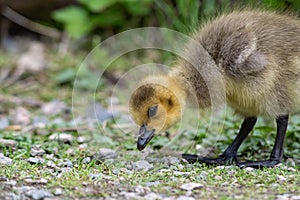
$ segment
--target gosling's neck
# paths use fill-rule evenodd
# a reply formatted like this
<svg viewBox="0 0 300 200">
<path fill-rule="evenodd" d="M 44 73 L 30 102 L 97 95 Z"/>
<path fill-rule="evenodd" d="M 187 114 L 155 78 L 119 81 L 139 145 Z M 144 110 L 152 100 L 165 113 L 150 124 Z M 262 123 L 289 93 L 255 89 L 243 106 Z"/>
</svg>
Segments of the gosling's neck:
<svg viewBox="0 0 300 200">
<path fill-rule="evenodd" d="M 184 98 L 184 102 L 190 106 L 193 107 L 199 107 L 200 109 L 204 109 L 204 110 L 211 107 L 211 100 L 207 86 L 205 85 L 205 81 L 201 80 L 201 76 L 198 77 L 197 80 L 189 78 L 184 71 L 181 71 L 180 68 L 175 68 L 169 75 L 170 79 L 175 80 L 176 80 L 176 84 L 185 95 Z M 198 73 L 195 69 L 194 73 Z"/>
</svg>

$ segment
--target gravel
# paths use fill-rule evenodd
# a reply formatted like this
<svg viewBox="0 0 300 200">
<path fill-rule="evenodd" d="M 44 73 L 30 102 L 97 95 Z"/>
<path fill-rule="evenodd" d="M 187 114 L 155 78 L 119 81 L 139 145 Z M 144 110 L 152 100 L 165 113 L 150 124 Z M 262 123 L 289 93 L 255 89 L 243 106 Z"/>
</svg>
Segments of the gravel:
<svg viewBox="0 0 300 200">
<path fill-rule="evenodd" d="M 23 107 L 18 107 L 15 109 L 10 111 L 10 116 L 11 120 L 14 125 L 26 125 L 30 124 L 31 120 L 31 115 L 29 111 Z"/>
<path fill-rule="evenodd" d="M 47 184 L 48 182 L 48 180 L 43 178 L 41 179 L 35 180 L 30 178 L 26 178 L 25 180 L 24 178 L 25 183 L 30 184 Z"/>
<path fill-rule="evenodd" d="M 45 150 L 40 147 L 42 146 L 38 145 L 36 145 L 32 147 L 30 151 L 31 156 L 43 156 L 41 155 L 45 154 Z"/>
<path fill-rule="evenodd" d="M 56 196 L 59 196 L 63 194 L 63 190 L 60 188 L 55 188 L 54 192 L 52 193 Z"/>
<path fill-rule="evenodd" d="M 17 142 L 13 140 L 5 139 L 0 138 L 0 144 L 4 145 L 2 146 L 11 147 L 15 147 L 17 144 Z"/>
<path fill-rule="evenodd" d="M 86 157 L 81 161 L 85 164 L 87 164 L 91 162 L 91 158 L 90 157 Z"/>
<path fill-rule="evenodd" d="M 147 182 L 146 181 L 145 186 L 149 187 L 156 186 L 161 184 L 160 181 L 155 181 L 151 182 Z"/>
<path fill-rule="evenodd" d="M 9 127 L 9 119 L 8 121 L 7 117 L 0 116 L 0 130 L 2 130 L 6 128 L 8 125 Z"/>
<path fill-rule="evenodd" d="M 68 112 L 69 110 L 69 109 L 64 102 L 56 100 L 50 102 L 43 104 L 43 105 L 41 109 L 44 114 L 47 115 L 55 115 Z"/>
<path fill-rule="evenodd" d="M 153 164 L 150 164 L 148 161 L 144 160 L 140 160 L 133 163 L 133 169 L 137 171 L 145 170 L 147 171 L 153 169 Z"/>
<path fill-rule="evenodd" d="M 26 193 L 27 196 L 30 197 L 34 200 L 40 200 L 45 198 L 46 197 L 54 197 L 52 196 L 54 195 L 49 192 L 43 189 L 32 189 L 34 190 L 30 190 L 27 192 Z"/>
<path fill-rule="evenodd" d="M 43 164 L 44 163 L 44 159 L 43 158 L 39 158 L 31 157 L 27 159 L 28 162 L 32 164 Z"/>
<path fill-rule="evenodd" d="M 95 161 L 100 161 L 102 162 L 109 159 L 113 159 L 117 158 L 118 154 L 117 152 L 111 149 L 105 148 L 100 148 L 98 152 L 99 153 L 96 153 L 93 157 L 93 159 L 97 160 Z"/>
<path fill-rule="evenodd" d="M 59 142 L 68 143 L 72 143 L 73 141 L 73 136 L 71 134 L 63 133 L 55 133 L 49 136 L 49 140 L 58 140 Z"/>
<path fill-rule="evenodd" d="M 11 161 L 13 160 L 3 155 L 3 153 L 0 153 L 0 165 L 12 165 L 13 162 Z"/>
<path fill-rule="evenodd" d="M 190 182 L 192 183 L 186 183 L 182 185 L 181 186 L 180 188 L 184 190 L 189 191 L 201 188 L 204 186 L 202 184 L 198 183 Z"/>
</svg>

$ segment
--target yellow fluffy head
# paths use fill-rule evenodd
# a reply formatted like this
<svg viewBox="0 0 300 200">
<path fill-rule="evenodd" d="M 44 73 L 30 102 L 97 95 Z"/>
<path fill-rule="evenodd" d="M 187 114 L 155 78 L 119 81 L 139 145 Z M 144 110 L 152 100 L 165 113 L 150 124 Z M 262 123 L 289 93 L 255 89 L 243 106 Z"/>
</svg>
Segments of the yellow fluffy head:
<svg viewBox="0 0 300 200">
<path fill-rule="evenodd" d="M 154 84 L 150 83 L 141 86 L 135 90 L 131 97 L 129 104 L 129 110 L 134 120 L 137 124 L 141 126 L 146 125 L 150 129 L 155 129 L 156 133 L 164 131 L 177 122 L 181 117 L 181 106 L 179 101 L 175 94 L 168 88 L 164 86 L 158 84 Z"/>
</svg>

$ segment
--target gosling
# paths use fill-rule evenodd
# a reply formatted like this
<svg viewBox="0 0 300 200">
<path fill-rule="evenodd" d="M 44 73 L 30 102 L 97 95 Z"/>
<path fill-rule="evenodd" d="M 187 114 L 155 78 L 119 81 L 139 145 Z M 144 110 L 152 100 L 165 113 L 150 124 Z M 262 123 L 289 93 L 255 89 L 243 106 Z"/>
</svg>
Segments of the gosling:
<svg viewBox="0 0 300 200">
<path fill-rule="evenodd" d="M 217 17 L 217 19 L 208 22 L 192 35 L 192 39 L 187 44 L 183 51 L 186 58 L 177 58 L 173 68 L 167 75 L 161 75 L 146 77 L 132 95 L 129 102 L 129 110 L 134 120 L 140 127 L 137 148 L 143 150 L 156 132 L 163 132 L 180 120 L 183 111 L 192 96 L 196 95 L 198 104 L 201 110 L 212 106 L 215 99 L 221 98 L 217 90 L 211 89 L 213 85 L 222 83 L 226 103 L 238 114 L 244 118 L 238 134 L 230 146 L 217 158 L 210 158 L 187 154 L 181 155 L 190 162 L 198 162 L 221 165 L 235 163 L 242 167 L 274 167 L 282 161 L 284 140 L 288 124 L 289 114 L 300 111 L 300 20 L 293 16 L 264 11 L 237 11 Z M 259 161 L 239 162 L 237 158 L 237 152 L 241 144 L 254 127 L 258 116 L 276 119 L 277 133 L 273 149 L 268 160 Z"/>
</svg>

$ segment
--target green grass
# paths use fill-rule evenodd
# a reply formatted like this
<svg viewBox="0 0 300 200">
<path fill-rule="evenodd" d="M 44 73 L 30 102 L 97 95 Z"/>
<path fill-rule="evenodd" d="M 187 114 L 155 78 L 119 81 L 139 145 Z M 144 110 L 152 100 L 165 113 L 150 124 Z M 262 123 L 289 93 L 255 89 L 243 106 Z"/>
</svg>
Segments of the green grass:
<svg viewBox="0 0 300 200">
<path fill-rule="evenodd" d="M 229 167 L 214 167 L 203 164 L 189 164 L 182 162 L 169 166 L 162 163 L 154 163 L 154 168 L 149 171 L 132 171 L 130 174 L 126 168 L 129 164 L 141 158 L 141 154 L 135 150 L 130 151 L 121 146 L 115 146 L 119 154 L 118 158 L 111 163 L 99 163 L 94 160 L 86 164 L 82 162 L 83 158 L 90 156 L 97 152 L 97 149 L 104 146 L 87 145 L 89 146 L 83 150 L 78 149 L 79 144 L 75 142 L 71 144 L 62 144 L 56 141 L 48 141 L 46 136 L 11 136 L 11 133 L 1 132 L 2 138 L 9 138 L 18 141 L 17 149 L 13 150 L 6 147 L 1 148 L 5 155 L 13 159 L 13 166 L 1 166 L 0 175 L 6 177 L 10 180 L 16 180 L 18 185 L 27 185 L 24 179 L 29 178 L 36 180 L 43 178 L 49 180 L 45 187 L 52 191 L 57 187 L 62 187 L 65 191 L 65 196 L 74 197 L 106 197 L 119 192 L 118 187 L 133 188 L 139 185 L 145 186 L 150 182 L 160 181 L 159 185 L 150 186 L 152 192 L 163 194 L 167 196 L 183 195 L 187 192 L 179 188 L 184 183 L 193 182 L 202 183 L 204 187 L 193 191 L 193 196 L 198 198 L 211 199 L 230 199 L 239 196 L 246 198 L 262 198 L 273 199 L 280 194 L 299 194 L 299 189 L 300 175 L 299 166 L 293 166 L 287 162 L 280 166 L 275 168 L 250 171 L 233 166 Z M 25 160 L 29 157 L 31 147 L 37 144 L 41 144 L 43 148 L 47 150 L 48 154 L 54 154 L 54 163 L 59 167 L 55 168 L 47 167 L 46 163 L 49 159 L 46 154 L 42 157 L 46 160 L 43 164 L 30 164 Z M 62 168 L 61 163 L 65 158 L 69 159 L 73 164 L 72 168 L 61 176 L 57 176 Z M 151 157 L 155 158 L 168 155 L 163 150 L 155 153 Z M 101 173 L 100 177 L 96 179 L 92 179 L 88 174 L 97 174 Z M 282 176 L 287 179 L 281 182 L 278 176 Z M 178 174 L 178 172 L 188 172 L 185 174 Z M 87 192 L 87 188 L 90 190 L 93 192 Z"/>
</svg>

